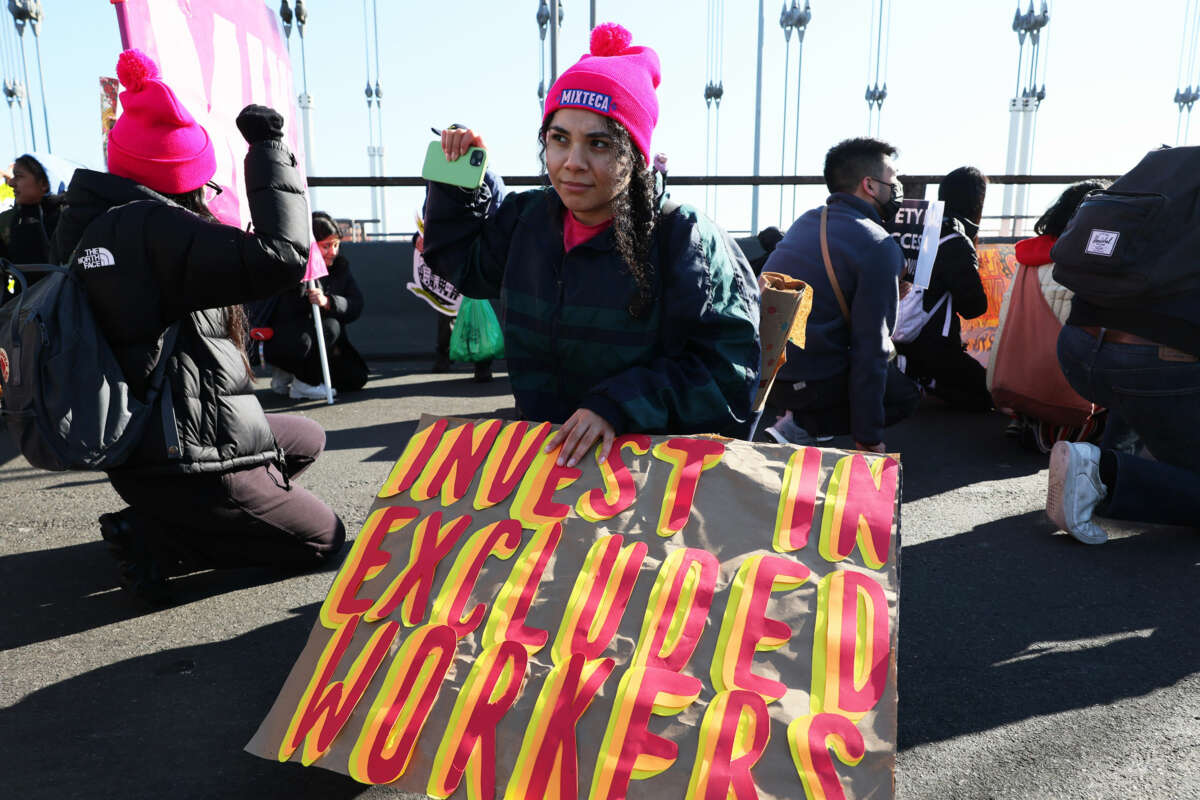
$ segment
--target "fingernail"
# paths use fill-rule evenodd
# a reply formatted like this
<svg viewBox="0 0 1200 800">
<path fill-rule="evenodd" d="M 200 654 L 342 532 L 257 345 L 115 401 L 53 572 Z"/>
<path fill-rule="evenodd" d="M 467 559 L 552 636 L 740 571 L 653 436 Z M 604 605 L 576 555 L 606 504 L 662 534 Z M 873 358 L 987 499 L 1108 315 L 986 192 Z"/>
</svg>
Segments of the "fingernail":
<svg viewBox="0 0 1200 800">
<path fill-rule="evenodd" d="M 567 465 L 568 467 L 572 467 L 576 464 L 576 460 L 577 459 L 573 458 L 568 461 Z"/>
<path fill-rule="evenodd" d="M 564 462 L 563 458 L 560 456 L 556 461 L 557 466 L 563 466 Z"/>
</svg>

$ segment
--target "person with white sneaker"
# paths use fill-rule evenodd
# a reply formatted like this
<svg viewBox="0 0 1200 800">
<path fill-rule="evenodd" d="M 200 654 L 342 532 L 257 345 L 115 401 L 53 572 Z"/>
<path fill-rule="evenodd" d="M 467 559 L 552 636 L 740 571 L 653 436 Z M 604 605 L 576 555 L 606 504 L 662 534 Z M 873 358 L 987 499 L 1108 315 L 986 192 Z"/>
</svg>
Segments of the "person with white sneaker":
<svg viewBox="0 0 1200 800">
<path fill-rule="evenodd" d="M 1058 339 L 1058 357 L 1068 382 L 1083 397 L 1110 410 L 1102 446 L 1061 441 L 1052 448 L 1046 510 L 1051 521 L 1083 543 L 1103 544 L 1109 535 L 1094 517 L 1200 527 L 1200 291 L 1192 290 L 1152 307 L 1115 309 L 1093 305 L 1076 295 L 1069 320 Z M 1153 458 L 1132 454 L 1144 448 Z"/>
</svg>

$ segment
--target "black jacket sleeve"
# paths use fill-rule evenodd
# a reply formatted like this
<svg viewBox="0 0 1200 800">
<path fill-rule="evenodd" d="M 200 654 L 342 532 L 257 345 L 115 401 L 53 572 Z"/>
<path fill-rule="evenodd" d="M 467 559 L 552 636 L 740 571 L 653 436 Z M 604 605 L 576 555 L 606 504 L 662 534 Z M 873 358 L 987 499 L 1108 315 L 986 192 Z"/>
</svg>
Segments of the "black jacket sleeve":
<svg viewBox="0 0 1200 800">
<path fill-rule="evenodd" d="M 237 228 L 205 220 L 176 206 L 158 206 L 147 216 L 145 233 L 148 255 L 163 288 L 164 312 L 172 319 L 191 311 L 262 300 L 302 281 L 307 263 L 310 224 L 304 184 L 296 167 L 295 159 L 283 144 L 274 140 L 252 144 L 245 160 L 245 180 L 254 232 L 249 234 Z"/>
<path fill-rule="evenodd" d="M 344 323 L 349 323 L 358 319 L 362 312 L 364 305 L 363 294 L 358 286 L 347 261 L 343 267 L 343 272 L 336 281 L 331 282 L 330 291 L 325 292 L 330 302 L 330 308 L 324 313 Z"/>
<path fill-rule="evenodd" d="M 963 235 L 956 235 L 942 243 L 938 250 L 931 280 L 930 290 L 925 293 L 923 304 L 928 312 L 946 291 L 950 292 L 955 313 L 966 319 L 972 319 L 987 313 L 987 296 L 978 273 L 978 255 L 971 243 Z"/>
<path fill-rule="evenodd" d="M 464 296 L 476 298 L 492 298 L 499 297 L 512 236 L 523 207 L 521 200 L 524 193 L 506 195 L 502 178 L 488 170 L 482 185 L 474 192 L 435 182 L 428 183 L 424 217 L 425 224 L 423 257 L 428 265 L 438 274 L 452 283 Z"/>
</svg>

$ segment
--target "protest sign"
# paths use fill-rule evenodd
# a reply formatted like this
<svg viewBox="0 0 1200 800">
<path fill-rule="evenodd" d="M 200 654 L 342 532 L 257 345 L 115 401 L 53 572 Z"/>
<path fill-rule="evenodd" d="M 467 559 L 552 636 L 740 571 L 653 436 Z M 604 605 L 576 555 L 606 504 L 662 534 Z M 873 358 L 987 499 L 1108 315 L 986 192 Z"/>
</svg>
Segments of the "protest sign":
<svg viewBox="0 0 1200 800">
<path fill-rule="evenodd" d="M 453 284 L 438 275 L 425 263 L 421 251 L 413 248 L 413 280 L 405 285 L 408 290 L 425 301 L 436 311 L 447 316 L 457 316 L 462 297 Z"/>
<path fill-rule="evenodd" d="M 224 191 L 207 204 L 220 221 L 243 228 L 250 221 L 241 166 L 248 146 L 234 123 L 242 107 L 254 103 L 271 106 L 285 118 L 284 135 L 303 177 L 305 160 L 287 49 L 275 10 L 260 1 L 222 0 L 186 3 L 143 0 L 114 0 L 124 47 L 142 49 L 158 64 L 162 76 L 195 119 L 207 130 L 214 145 L 217 167 L 214 179 Z"/>
<path fill-rule="evenodd" d="M 321 766 L 368 784 L 387 783 L 440 798 L 728 798 L 891 798 L 895 758 L 900 462 L 893 456 L 683 436 L 620 435 L 603 465 L 592 458 L 568 468 L 543 451 L 550 424 L 425 417 L 388 476 L 320 610 L 312 634 L 247 751 L 265 758 Z"/>
<path fill-rule="evenodd" d="M 962 340 L 969 354 L 986 367 L 989 362 L 992 347 L 1000 322 L 1000 314 L 1003 298 L 1016 273 L 1017 265 L 1013 244 L 983 244 L 978 249 L 980 279 L 988 299 L 987 311 L 982 316 L 962 321 L 961 330 Z"/>
<path fill-rule="evenodd" d="M 919 199 L 904 199 L 895 217 L 884 222 L 884 227 L 900 246 L 905 258 L 905 266 L 902 278 L 927 289 L 936 256 L 944 209 L 944 202 Z"/>
</svg>

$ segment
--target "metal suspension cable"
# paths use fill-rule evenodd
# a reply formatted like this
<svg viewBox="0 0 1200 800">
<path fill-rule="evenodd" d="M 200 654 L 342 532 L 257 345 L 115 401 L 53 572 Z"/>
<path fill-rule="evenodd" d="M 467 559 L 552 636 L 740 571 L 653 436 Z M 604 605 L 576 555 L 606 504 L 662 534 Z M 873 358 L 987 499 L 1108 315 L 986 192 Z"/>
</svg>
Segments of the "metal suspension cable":
<svg viewBox="0 0 1200 800">
<path fill-rule="evenodd" d="M 1195 74 L 1195 70 L 1197 55 L 1198 24 L 1200 26 L 1200 12 L 1200 4 L 1198 4 L 1192 16 L 1191 24 L 1188 29 L 1190 40 L 1188 68 L 1188 73 L 1189 78 Z"/>
<path fill-rule="evenodd" d="M 714 31 L 717 70 L 715 83 L 717 87 L 717 93 L 714 99 L 713 174 L 719 174 L 719 161 L 720 147 L 719 142 L 721 101 L 723 96 L 723 42 L 724 20 L 724 0 L 717 0 L 717 25 Z M 718 188 L 714 185 L 713 189 L 712 210 L 713 217 L 717 216 L 719 195 Z"/>
<path fill-rule="evenodd" d="M 1177 74 L 1177 89 L 1183 89 L 1185 52 L 1187 51 L 1188 39 L 1188 33 L 1193 12 L 1194 0 L 1186 0 L 1185 9 L 1185 16 L 1183 24 L 1181 28 L 1181 41 Z"/>
<path fill-rule="evenodd" d="M 785 42 L 785 62 L 784 75 L 785 79 L 783 90 L 784 97 L 783 108 L 783 117 L 781 135 L 781 155 L 780 176 L 786 172 L 786 148 L 789 90 L 790 69 L 789 65 L 790 53 L 790 35 Z M 783 224 L 784 187 L 781 183 L 779 198 L 779 211 L 778 218 L 781 225 Z"/>
<path fill-rule="evenodd" d="M 793 163 L 793 176 L 798 175 L 798 158 L 800 123 L 800 100 L 802 69 L 802 58 L 804 38 L 802 31 L 798 43 L 796 94 L 794 132 Z M 796 214 L 797 185 L 793 183 L 792 190 L 791 219 L 795 220 Z"/>
<path fill-rule="evenodd" d="M 877 29 L 876 54 L 875 63 L 876 67 L 875 72 L 875 84 L 879 83 L 881 64 L 883 25 L 883 6 L 889 0 L 881 0 L 879 8 L 879 15 Z"/>
<path fill-rule="evenodd" d="M 368 111 L 368 122 L 369 146 L 374 147 L 375 139 L 372 106 L 373 90 L 371 84 L 370 34 L 368 15 L 368 0 L 363 0 L 364 46 L 363 50 L 365 62 L 366 86 L 366 100 Z"/>
</svg>

